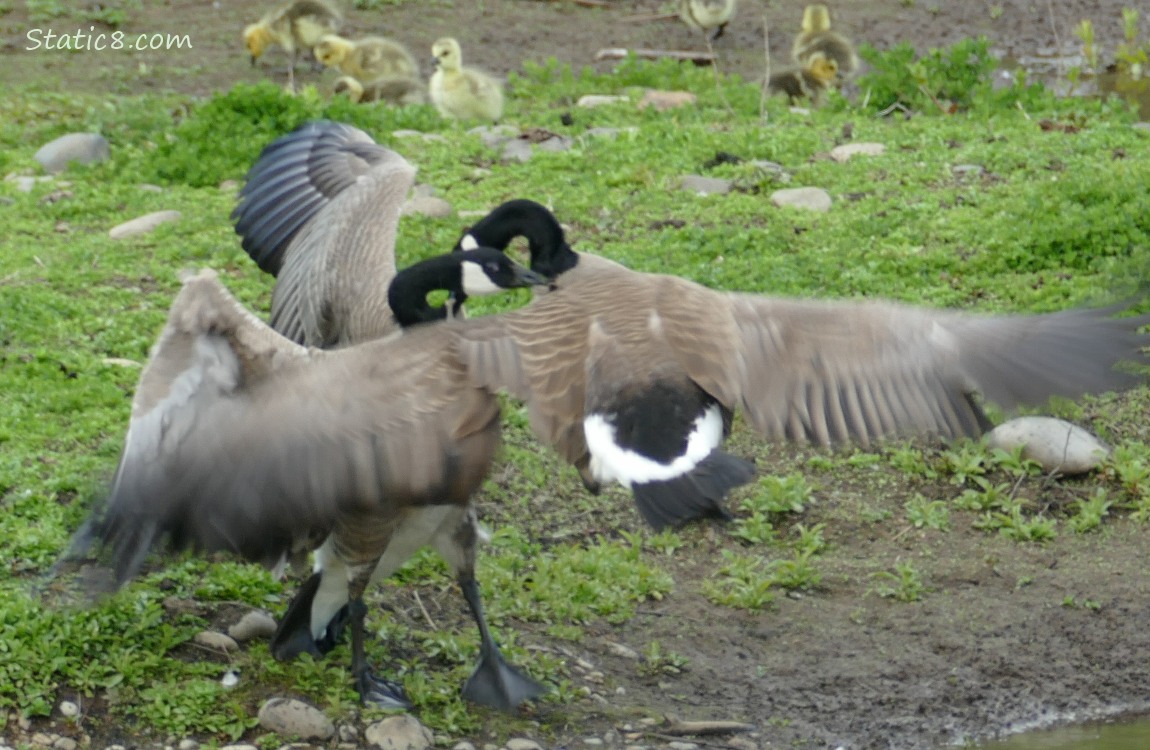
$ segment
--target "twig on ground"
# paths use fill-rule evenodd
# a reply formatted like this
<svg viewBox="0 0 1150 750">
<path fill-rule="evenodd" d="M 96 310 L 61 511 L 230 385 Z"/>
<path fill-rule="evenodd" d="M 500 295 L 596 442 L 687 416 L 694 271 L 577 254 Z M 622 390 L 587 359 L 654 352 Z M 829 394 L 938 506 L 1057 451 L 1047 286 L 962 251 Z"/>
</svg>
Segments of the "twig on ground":
<svg viewBox="0 0 1150 750">
<path fill-rule="evenodd" d="M 633 54 L 637 57 L 645 59 L 657 59 L 666 58 L 693 62 L 699 65 L 716 63 L 716 56 L 712 53 L 686 51 L 639 48 L 605 48 L 599 50 L 594 57 L 595 61 L 625 59 L 629 54 Z"/>
<path fill-rule="evenodd" d="M 433 630 L 438 630 L 439 628 L 432 619 L 424 605 L 417 590 L 413 590 L 414 598 L 429 627 Z"/>
</svg>

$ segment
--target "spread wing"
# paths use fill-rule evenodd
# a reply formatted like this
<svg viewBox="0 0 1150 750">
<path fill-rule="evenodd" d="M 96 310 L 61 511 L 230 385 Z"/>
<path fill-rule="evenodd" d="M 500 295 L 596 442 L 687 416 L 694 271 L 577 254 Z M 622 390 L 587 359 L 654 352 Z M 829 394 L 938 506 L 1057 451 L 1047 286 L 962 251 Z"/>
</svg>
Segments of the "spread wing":
<svg viewBox="0 0 1150 750">
<path fill-rule="evenodd" d="M 1005 408 L 1042 403 L 1053 395 L 1073 396 L 1133 386 L 1137 378 L 1114 367 L 1123 360 L 1146 360 L 1137 348 L 1147 340 L 1135 332 L 1148 318 L 1113 319 L 1106 310 L 1081 310 L 1033 316 L 981 316 L 877 302 L 817 302 L 704 292 L 695 300 L 660 312 L 675 319 L 671 329 L 680 361 L 693 379 L 729 406 L 742 406 L 755 428 L 768 437 L 828 444 L 850 440 L 862 443 L 895 435 L 936 434 L 945 436 L 978 435 L 988 426 L 975 395 L 984 397 Z M 705 309 L 718 310 L 702 318 Z"/>
<path fill-rule="evenodd" d="M 498 403 L 485 391 L 458 387 L 465 377 L 434 330 L 409 338 L 399 336 L 336 352 L 308 351 L 282 338 L 243 310 L 212 277 L 201 275 L 187 284 L 176 299 L 166 327 L 143 373 L 121 459 L 106 501 L 77 536 L 73 549 L 81 554 L 96 541 L 110 550 L 120 584 L 132 576 L 155 545 L 234 551 L 251 560 L 273 565 L 284 553 L 318 543 L 342 514 L 390 514 L 414 497 L 440 497 L 453 502 L 456 443 L 471 432 L 489 427 L 497 415 Z"/>
</svg>

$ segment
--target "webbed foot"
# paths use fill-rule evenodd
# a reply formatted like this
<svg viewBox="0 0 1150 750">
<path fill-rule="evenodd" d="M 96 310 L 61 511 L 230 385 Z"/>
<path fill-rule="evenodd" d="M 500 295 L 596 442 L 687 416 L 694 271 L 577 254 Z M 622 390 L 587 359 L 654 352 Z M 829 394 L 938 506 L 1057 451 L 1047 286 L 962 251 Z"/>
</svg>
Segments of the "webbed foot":
<svg viewBox="0 0 1150 750">
<path fill-rule="evenodd" d="M 365 669 L 356 677 L 356 687 L 363 703 L 376 707 L 386 709 L 401 709 L 405 710 L 413 708 L 413 704 L 407 699 L 402 686 L 398 683 L 375 675 L 369 670 Z"/>
<path fill-rule="evenodd" d="M 524 702 L 538 698 L 547 693 L 548 689 L 505 661 L 501 653 L 496 649 L 481 649 L 482 653 L 480 662 L 465 684 L 462 693 L 463 697 L 471 702 L 509 712 Z"/>
</svg>

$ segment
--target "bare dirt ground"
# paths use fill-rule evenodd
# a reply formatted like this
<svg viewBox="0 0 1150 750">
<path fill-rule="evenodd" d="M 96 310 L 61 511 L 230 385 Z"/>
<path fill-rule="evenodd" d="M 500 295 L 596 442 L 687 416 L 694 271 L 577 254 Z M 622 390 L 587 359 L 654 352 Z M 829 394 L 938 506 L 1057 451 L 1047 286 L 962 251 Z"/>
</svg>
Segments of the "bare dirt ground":
<svg viewBox="0 0 1150 750">
<path fill-rule="evenodd" d="M 774 606 L 760 613 L 715 608 L 699 593 L 722 547 L 706 529 L 691 533 L 696 554 L 675 557 L 676 596 L 644 606 L 638 616 L 623 626 L 602 626 L 582 643 L 581 655 L 603 672 L 606 686 L 626 688 L 607 705 L 587 701 L 570 712 L 574 718 L 552 744 L 567 747 L 638 717 L 671 712 L 687 718 L 721 718 L 755 722 L 760 734 L 739 747 L 929 748 L 1059 720 L 1080 719 L 1150 706 L 1145 666 L 1150 660 L 1150 556 L 1143 527 L 1121 521 L 1092 536 L 1063 536 L 1048 546 L 1019 544 L 958 525 L 946 534 L 869 522 L 844 511 L 836 498 L 847 492 L 873 493 L 875 506 L 896 509 L 914 491 L 945 498 L 957 492 L 952 486 L 859 485 L 859 478 L 812 477 L 824 490 L 806 523 L 826 522 L 829 544 L 821 589 L 800 598 L 780 597 Z M 72 33 L 81 26 L 71 17 L 34 22 L 22 5 L 0 16 L 0 75 L 4 82 L 61 91 L 111 92 L 172 91 L 203 94 L 271 76 L 283 81 L 283 55 L 274 51 L 253 69 L 239 40 L 240 29 L 259 15 L 263 4 L 202 0 L 166 0 L 129 13 L 125 32 L 189 33 L 194 48 L 141 53 L 26 51 L 29 27 Z M 485 0 L 478 2 L 414 2 L 348 14 L 352 31 L 394 35 L 422 57 L 442 34 L 460 37 L 467 61 L 501 74 L 552 56 L 577 66 L 591 63 L 600 47 L 702 48 L 702 41 L 675 20 L 641 21 L 632 18 L 666 10 L 671 2 L 618 0 L 596 9 L 567 1 Z M 883 48 L 904 40 L 922 50 L 985 33 L 1003 55 L 1019 58 L 1073 50 L 1072 28 L 1082 18 L 1092 18 L 1104 56 L 1121 37 L 1120 10 L 1129 0 L 857 1 L 832 3 L 837 25 L 858 40 Z M 803 0 L 743 1 L 736 21 L 716 46 L 724 68 L 753 78 L 762 74 L 764 13 L 770 24 L 770 46 L 781 60 L 801 17 Z M 921 602 L 906 604 L 869 593 L 868 575 L 901 560 L 914 560 L 931 590 Z M 610 642 L 638 648 L 656 639 L 688 660 L 682 674 L 644 675 L 611 651 Z M 423 601 L 436 620 L 469 628 L 453 591 Z M 635 519 L 624 503 L 620 518 L 597 518 L 584 532 L 611 532 L 617 523 L 633 528 Z M 789 472 L 802 465 L 803 452 L 783 450 L 765 471 Z M 547 636 L 523 626 L 525 642 L 547 643 Z M 333 77 L 300 70 L 302 81 L 330 82 Z M 706 746 L 727 747 L 728 737 L 715 737 Z M 1063 606 L 1067 598 L 1097 606 Z"/>
</svg>

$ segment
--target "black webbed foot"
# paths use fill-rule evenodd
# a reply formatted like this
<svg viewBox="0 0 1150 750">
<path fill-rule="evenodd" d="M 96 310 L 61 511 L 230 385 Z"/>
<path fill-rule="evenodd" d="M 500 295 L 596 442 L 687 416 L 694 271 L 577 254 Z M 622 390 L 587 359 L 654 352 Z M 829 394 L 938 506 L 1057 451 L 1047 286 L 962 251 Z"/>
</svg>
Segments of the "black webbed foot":
<svg viewBox="0 0 1150 750">
<path fill-rule="evenodd" d="M 515 667 L 507 663 L 497 649 L 487 650 L 482 648 L 483 653 L 478 665 L 463 687 L 462 695 L 468 701 L 505 711 L 511 711 L 526 701 L 536 699 L 547 693 L 547 688 L 534 680 Z"/>
<path fill-rule="evenodd" d="M 413 708 L 413 704 L 408 700 L 402 687 L 399 683 L 374 675 L 369 669 L 365 669 L 356 677 L 356 687 L 363 703 L 372 706 L 385 709 L 401 709 L 405 710 Z"/>
</svg>

